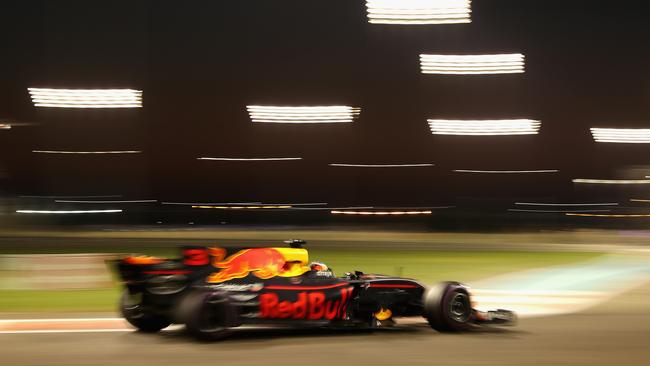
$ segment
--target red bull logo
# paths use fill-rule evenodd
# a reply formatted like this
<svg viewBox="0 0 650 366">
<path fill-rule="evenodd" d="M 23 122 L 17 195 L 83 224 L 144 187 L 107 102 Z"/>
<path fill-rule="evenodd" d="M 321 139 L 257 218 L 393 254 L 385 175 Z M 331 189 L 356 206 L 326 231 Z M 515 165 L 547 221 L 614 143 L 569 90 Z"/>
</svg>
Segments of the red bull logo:
<svg viewBox="0 0 650 366">
<path fill-rule="evenodd" d="M 330 294 L 330 300 L 324 292 L 319 291 L 309 292 L 300 292 L 297 296 L 297 301 L 279 301 L 279 296 L 275 293 L 265 293 L 259 296 L 260 304 L 260 318 L 269 318 L 288 319 L 286 318 L 315 320 L 324 319 L 330 320 L 337 319 L 344 319 L 347 311 L 348 304 L 352 291 L 352 287 L 341 289 L 339 294 Z"/>
<path fill-rule="evenodd" d="M 250 273 L 261 279 L 267 279 L 281 275 L 289 270 L 285 266 L 286 261 L 283 255 L 278 250 L 270 248 L 254 248 L 240 251 L 222 261 L 217 261 L 212 264 L 221 270 L 210 275 L 207 280 L 208 283 L 218 283 L 227 281 L 233 279 L 246 277 Z"/>
</svg>

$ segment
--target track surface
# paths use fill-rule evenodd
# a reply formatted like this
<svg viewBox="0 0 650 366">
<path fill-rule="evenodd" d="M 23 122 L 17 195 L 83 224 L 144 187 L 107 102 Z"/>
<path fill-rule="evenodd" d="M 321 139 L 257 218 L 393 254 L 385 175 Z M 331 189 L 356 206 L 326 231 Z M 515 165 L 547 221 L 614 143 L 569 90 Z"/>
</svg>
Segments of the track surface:
<svg viewBox="0 0 650 366">
<path fill-rule="evenodd" d="M 650 358 L 650 315 L 648 311 L 650 300 L 650 285 L 646 285 L 579 314 L 525 319 L 515 328 L 495 329 L 465 334 L 438 334 L 423 324 L 374 332 L 307 330 L 250 330 L 239 332 L 226 341 L 215 343 L 199 343 L 190 338 L 182 331 L 168 331 L 157 334 L 126 333 L 0 334 L 3 361 L 4 365 L 119 365 L 136 364 L 175 365 L 295 365 L 307 363 L 313 365 L 432 365 L 583 365 L 646 364 Z"/>
</svg>

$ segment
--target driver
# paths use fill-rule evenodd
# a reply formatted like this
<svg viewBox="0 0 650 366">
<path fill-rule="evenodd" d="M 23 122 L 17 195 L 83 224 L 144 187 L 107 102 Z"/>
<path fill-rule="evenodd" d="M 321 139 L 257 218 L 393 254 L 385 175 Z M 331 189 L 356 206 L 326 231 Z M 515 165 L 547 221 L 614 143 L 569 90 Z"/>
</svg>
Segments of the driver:
<svg viewBox="0 0 650 366">
<path fill-rule="evenodd" d="M 318 275 L 316 276 L 330 277 L 334 277 L 334 273 L 333 272 L 325 263 L 321 262 L 311 262 L 309 266 L 313 274 Z"/>
</svg>

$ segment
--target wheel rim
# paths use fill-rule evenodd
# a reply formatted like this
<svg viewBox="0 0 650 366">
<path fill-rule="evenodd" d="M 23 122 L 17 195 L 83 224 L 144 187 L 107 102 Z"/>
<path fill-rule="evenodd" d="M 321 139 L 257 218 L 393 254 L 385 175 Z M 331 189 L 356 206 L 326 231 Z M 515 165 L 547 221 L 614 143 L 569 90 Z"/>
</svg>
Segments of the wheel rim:
<svg viewBox="0 0 650 366">
<path fill-rule="evenodd" d="M 468 321 L 471 315 L 471 308 L 468 295 L 460 292 L 456 292 L 453 296 L 449 304 L 449 312 L 451 319 L 455 321 L 460 323 L 464 323 Z"/>
</svg>

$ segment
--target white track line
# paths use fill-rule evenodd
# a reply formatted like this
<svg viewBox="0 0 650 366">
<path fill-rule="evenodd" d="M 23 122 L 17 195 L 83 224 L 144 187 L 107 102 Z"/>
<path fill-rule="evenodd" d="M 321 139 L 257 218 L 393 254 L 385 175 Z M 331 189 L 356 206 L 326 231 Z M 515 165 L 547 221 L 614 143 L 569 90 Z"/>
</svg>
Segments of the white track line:
<svg viewBox="0 0 650 366">
<path fill-rule="evenodd" d="M 116 332 L 131 332 L 135 330 L 131 328 L 123 328 L 121 329 L 82 329 L 60 330 L 26 330 L 4 331 L 0 331 L 0 334 L 41 334 L 64 333 L 93 333 Z"/>
<path fill-rule="evenodd" d="M 4 319 L 0 320 L 0 323 L 17 323 L 40 322 L 75 322 L 98 321 L 120 321 L 125 322 L 124 318 L 114 317 L 112 318 L 45 318 L 41 319 L 37 318 L 21 319 Z"/>
</svg>

